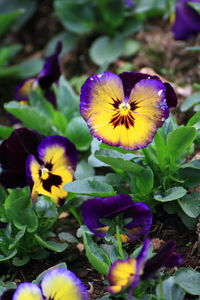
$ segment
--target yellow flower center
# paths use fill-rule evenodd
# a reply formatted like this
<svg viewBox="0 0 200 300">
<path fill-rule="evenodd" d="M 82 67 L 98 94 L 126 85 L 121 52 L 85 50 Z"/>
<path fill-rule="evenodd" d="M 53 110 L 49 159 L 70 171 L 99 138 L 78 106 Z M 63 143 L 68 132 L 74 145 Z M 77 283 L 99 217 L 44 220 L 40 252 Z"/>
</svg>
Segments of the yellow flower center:
<svg viewBox="0 0 200 300">
<path fill-rule="evenodd" d="M 120 112 L 121 115 L 127 115 L 129 113 L 130 109 L 131 108 L 129 103 L 121 103 L 118 108 Z"/>
<path fill-rule="evenodd" d="M 46 179 L 49 177 L 49 170 L 47 168 L 43 167 L 41 170 L 41 179 L 45 180 Z"/>
</svg>

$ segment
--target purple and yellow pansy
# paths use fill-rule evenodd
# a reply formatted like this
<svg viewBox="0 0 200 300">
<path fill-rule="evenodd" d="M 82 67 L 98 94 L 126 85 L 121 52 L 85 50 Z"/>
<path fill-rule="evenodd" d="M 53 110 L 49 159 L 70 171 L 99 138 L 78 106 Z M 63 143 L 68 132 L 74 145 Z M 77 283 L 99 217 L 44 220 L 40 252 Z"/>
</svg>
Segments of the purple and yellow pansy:
<svg viewBox="0 0 200 300">
<path fill-rule="evenodd" d="M 147 235 L 151 227 L 152 221 L 152 214 L 149 208 L 146 204 L 140 202 L 134 203 L 130 196 L 125 194 L 116 195 L 104 198 L 99 198 L 99 197 L 87 200 L 83 204 L 83 216 L 84 222 L 87 226 L 91 232 L 101 237 L 105 237 L 108 232 L 113 229 L 110 227 L 114 226 L 119 225 L 121 230 L 121 238 L 122 242 L 133 241 L 138 239 L 143 238 Z M 120 217 L 117 221 L 116 217 Z M 106 220 L 108 220 L 108 224 L 106 224 Z"/>
<path fill-rule="evenodd" d="M 80 105 L 81 114 L 87 123 L 93 136 L 107 144 L 121 147 L 125 149 L 134 150 L 146 147 L 152 140 L 158 128 L 162 126 L 164 122 L 169 116 L 169 107 L 174 107 L 177 103 L 177 99 L 174 91 L 169 83 L 164 83 L 156 76 L 151 76 L 147 74 L 130 72 L 125 72 L 118 75 L 107 72 L 92 76 L 88 78 L 81 88 Z"/>
<path fill-rule="evenodd" d="M 37 156 L 29 155 L 26 164 L 26 170 L 28 182 L 31 187 L 31 196 L 34 201 L 38 195 L 44 195 L 48 196 L 59 206 L 63 204 L 67 196 L 68 192 L 63 189 L 64 185 L 72 181 L 77 162 L 77 151 L 75 146 L 67 138 L 60 136 L 55 135 L 46 138 L 42 141 L 38 147 L 38 152 Z"/>
<path fill-rule="evenodd" d="M 86 288 L 80 280 L 75 274 L 70 271 L 66 269 L 56 268 L 57 269 L 52 269 L 46 272 L 40 284 L 40 285 L 35 284 L 26 282 L 19 285 L 16 290 L 8 290 L 1 296 L 0 300 L 65 300 L 69 299 L 74 300 L 88 300 L 88 294 Z"/>
<path fill-rule="evenodd" d="M 152 258 L 148 259 L 147 258 L 150 245 L 150 240 L 146 239 L 141 250 L 136 258 L 132 258 L 130 257 L 123 260 L 118 260 L 113 263 L 110 268 L 108 276 L 109 286 L 107 289 L 110 293 L 115 294 L 119 293 L 124 290 L 128 288 L 130 294 L 134 288 L 138 286 L 140 280 L 145 280 L 152 277 L 157 271 L 163 267 L 173 267 L 182 263 L 182 258 L 180 254 L 175 253 L 175 242 L 170 241 L 163 246 Z"/>
<path fill-rule="evenodd" d="M 61 74 L 59 58 L 59 54 L 60 54 L 62 49 L 62 45 L 61 42 L 58 42 L 55 49 L 54 53 L 45 59 L 45 62 L 43 68 L 40 73 L 37 77 L 32 77 L 24 80 L 17 85 L 15 89 L 14 96 L 16 100 L 20 101 L 21 104 L 27 104 L 28 102 L 28 95 L 31 90 L 32 89 L 38 86 L 43 90 L 44 94 L 48 101 L 50 101 L 55 107 L 56 103 L 56 98 L 54 93 L 51 89 L 51 87 L 53 83 L 57 83 Z"/>
<path fill-rule="evenodd" d="M 180 40 L 186 40 L 194 36 L 200 32 L 200 15 L 188 4 L 191 3 L 199 3 L 200 5 L 200 0 L 178 0 L 177 3 L 176 8 L 175 19 L 172 27 L 172 31 L 175 39 Z"/>
</svg>

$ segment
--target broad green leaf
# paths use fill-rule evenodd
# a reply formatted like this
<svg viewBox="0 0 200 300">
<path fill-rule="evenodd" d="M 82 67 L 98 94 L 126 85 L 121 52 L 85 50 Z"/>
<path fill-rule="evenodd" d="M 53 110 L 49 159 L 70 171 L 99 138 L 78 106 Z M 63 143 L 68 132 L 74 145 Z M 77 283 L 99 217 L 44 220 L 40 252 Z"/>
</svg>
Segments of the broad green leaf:
<svg viewBox="0 0 200 300">
<path fill-rule="evenodd" d="M 144 171 L 140 172 L 136 177 L 136 185 L 138 189 L 141 194 L 146 195 L 150 193 L 151 193 L 152 190 L 154 185 L 154 175 L 151 169 L 152 168 L 147 167 Z"/>
<path fill-rule="evenodd" d="M 66 132 L 66 136 L 73 142 L 79 151 L 83 151 L 87 150 L 90 146 L 92 139 L 90 132 L 86 123 L 83 119 L 82 117 L 76 116 L 78 117 L 74 117 L 68 124 Z"/>
<path fill-rule="evenodd" d="M 86 3 L 81 3 L 79 0 L 79 3 L 75 1 L 56 0 L 55 2 L 54 0 L 54 8 L 57 15 L 60 21 L 65 28 L 70 31 L 79 34 L 89 33 L 93 28 L 94 26 L 94 15 L 93 10 L 91 5 L 87 5 Z"/>
<path fill-rule="evenodd" d="M 194 93 L 187 98 L 182 104 L 180 107 L 181 111 L 184 112 L 186 111 L 195 105 L 200 104 L 200 92 L 196 92 Z"/>
<path fill-rule="evenodd" d="M 169 166 L 170 158 L 169 152 L 167 146 L 165 142 L 165 138 L 162 136 L 162 132 L 164 132 L 159 129 L 154 138 L 154 140 L 156 151 L 157 157 L 161 170 L 163 170 L 167 168 Z"/>
<path fill-rule="evenodd" d="M 124 171 L 134 173 L 132 174 L 137 175 L 141 172 L 144 171 L 144 168 L 138 164 L 135 163 L 131 161 L 131 160 L 135 158 L 135 155 L 130 153 L 124 154 L 114 150 L 106 149 L 102 149 L 100 150 L 95 152 L 95 157 L 99 160 L 109 165 L 113 168 L 115 168 L 120 169 Z"/>
<path fill-rule="evenodd" d="M 61 76 L 60 81 L 59 79 L 59 84 L 57 92 L 57 102 L 58 110 L 64 114 L 68 119 L 71 119 L 75 110 L 78 109 L 78 104 L 79 102 L 78 97 L 73 90 L 69 83 L 64 77 L 65 76 Z"/>
<path fill-rule="evenodd" d="M 194 270 L 185 268 L 181 268 L 175 273 L 174 278 L 176 283 L 186 292 L 192 295 L 200 295 L 200 273 Z"/>
<path fill-rule="evenodd" d="M 172 188 L 171 188 L 167 190 L 166 190 L 164 195 L 160 194 L 158 194 L 154 195 L 154 199 L 158 201 L 163 202 L 173 201 L 181 198 L 185 195 L 186 195 L 187 191 L 188 190 L 186 190 L 182 187 L 174 187 Z"/>
<path fill-rule="evenodd" d="M 12 249 L 14 250 L 8 252 L 7 255 L 8 256 L 1 255 L 0 253 L 0 262 L 8 261 L 9 260 L 17 254 L 17 250 L 16 249 Z"/>
<path fill-rule="evenodd" d="M 182 155 L 192 144 L 196 136 L 196 129 L 193 127 L 189 127 L 183 126 L 185 127 L 180 127 L 173 131 L 168 134 L 167 139 L 167 144 L 168 150 L 173 161 L 174 161 Z"/>
<path fill-rule="evenodd" d="M 12 114 L 20 120 L 21 120 L 24 126 L 29 128 L 34 129 L 45 135 L 49 135 L 51 134 L 52 126 L 52 122 L 49 117 L 46 116 L 35 108 L 31 107 L 27 105 L 21 105 L 19 102 L 13 101 L 10 102 L 5 104 L 4 106 L 6 110 L 7 111 Z"/>
<path fill-rule="evenodd" d="M 199 183 L 200 185 L 200 160 L 194 160 L 186 164 L 183 164 L 180 168 L 178 172 L 179 178 L 184 180 L 185 181 L 184 184 L 186 187 L 193 187 L 198 185 Z"/>
<path fill-rule="evenodd" d="M 75 178 L 79 180 L 84 179 L 91 176 L 95 176 L 94 175 L 95 172 L 93 167 L 84 160 L 82 160 L 78 163 L 75 173 Z"/>
<path fill-rule="evenodd" d="M 77 194 L 89 195 L 94 196 L 105 197 L 109 196 L 117 194 L 116 193 L 111 185 L 109 185 L 106 183 L 99 181 L 92 180 L 86 179 L 82 179 L 84 180 L 76 180 L 64 186 L 64 190 Z"/>
<path fill-rule="evenodd" d="M 7 198 L 4 205 L 5 211 L 6 214 L 10 222 L 12 222 L 19 230 L 23 230 L 25 225 L 27 227 L 27 231 L 30 232 L 35 232 L 38 226 L 38 219 L 35 213 L 31 207 L 30 197 L 28 189 L 13 189 L 15 190 L 10 190 L 9 196 Z"/>
<path fill-rule="evenodd" d="M 200 111 L 199 111 L 195 113 L 189 120 L 187 124 L 187 126 L 196 126 L 194 125 L 200 122 Z"/>
<path fill-rule="evenodd" d="M 187 194 L 182 198 L 178 200 L 179 204 L 184 212 L 189 216 L 189 217 L 194 218 L 198 217 L 200 214 L 200 192 L 194 192 L 190 194 Z"/>
<path fill-rule="evenodd" d="M 60 263 L 56 265 L 54 265 L 54 266 L 47 269 L 43 272 L 38 275 L 36 279 L 31 282 L 38 285 L 39 285 L 42 279 L 47 272 L 54 269 L 59 268 L 63 269 L 67 269 L 67 267 L 66 263 Z"/>
<path fill-rule="evenodd" d="M 90 236 L 85 233 L 84 232 L 83 239 L 84 245 L 87 257 L 92 266 L 99 272 L 104 275 L 107 275 L 110 264 L 110 262 L 109 258 L 103 250 L 94 242 Z"/>
<path fill-rule="evenodd" d="M 176 283 L 173 276 L 172 276 L 167 279 L 161 282 L 157 285 L 156 290 L 156 294 L 158 298 L 160 300 L 163 295 L 165 300 L 183 300 L 185 295 L 185 293 Z"/>
<path fill-rule="evenodd" d="M 4 66 L 8 64 L 13 57 L 22 49 L 22 45 L 18 44 L 11 44 L 13 45 L 0 46 L 0 66 Z"/>
<path fill-rule="evenodd" d="M 59 243 L 52 241 L 45 241 L 37 234 L 34 235 L 34 236 L 37 241 L 41 246 L 46 248 L 52 251 L 59 252 L 63 252 L 68 246 L 68 244 L 64 243 Z"/>
<path fill-rule="evenodd" d="M 107 62 L 109 63 L 113 62 L 123 54 L 124 46 L 124 40 L 118 36 L 113 38 L 111 38 L 107 36 L 102 36 L 98 38 L 92 43 L 90 50 L 89 48 L 89 54 L 92 61 L 96 64 L 100 66 Z"/>
<path fill-rule="evenodd" d="M 66 130 L 67 126 L 67 120 L 65 116 L 62 112 L 54 110 L 53 116 L 53 120 L 52 120 L 58 131 L 59 132 L 61 132 L 61 135 L 65 135 Z"/>
<path fill-rule="evenodd" d="M 9 250 L 10 250 L 16 247 L 17 244 L 21 239 L 24 235 L 26 230 L 26 226 L 24 226 L 24 228 L 17 233 L 15 237 L 13 242 L 9 245 Z"/>
<path fill-rule="evenodd" d="M 2 36 L 9 28 L 13 23 L 16 18 L 24 13 L 24 10 L 22 9 L 18 9 L 20 10 L 17 10 L 9 12 L 2 14 L 0 14 L 0 36 Z"/>
<path fill-rule="evenodd" d="M 52 118 L 54 113 L 54 109 L 51 103 L 45 99 L 43 95 L 42 96 L 42 91 L 39 89 L 34 89 L 36 90 L 31 90 L 29 96 L 29 100 L 30 106 L 36 109 L 42 113 L 46 116 L 50 118 Z"/>
<path fill-rule="evenodd" d="M 182 207 L 178 206 L 176 212 L 179 216 L 180 217 L 183 224 L 190 230 L 194 231 L 196 227 L 197 222 L 197 218 L 192 218 L 187 215 L 181 208 Z"/>
<path fill-rule="evenodd" d="M 99 2 L 98 0 L 100 11 L 101 9 L 101 14 L 104 22 L 106 23 L 108 27 L 114 28 L 118 26 L 123 22 L 124 16 L 124 5 L 123 1 L 119 0 L 100 0 Z M 107 30 L 109 31 L 108 28 Z"/>
<path fill-rule="evenodd" d="M 30 259 L 30 258 L 29 256 L 17 257 L 17 256 L 12 259 L 12 263 L 14 266 L 18 266 L 19 267 L 24 265 L 28 263 Z"/>
<path fill-rule="evenodd" d="M 8 138 L 14 129 L 12 127 L 0 125 L 0 138 L 4 139 Z"/>
<path fill-rule="evenodd" d="M 141 45 L 140 42 L 137 41 L 132 39 L 126 39 L 124 43 L 123 56 L 128 57 L 134 55 L 141 49 Z"/>
</svg>

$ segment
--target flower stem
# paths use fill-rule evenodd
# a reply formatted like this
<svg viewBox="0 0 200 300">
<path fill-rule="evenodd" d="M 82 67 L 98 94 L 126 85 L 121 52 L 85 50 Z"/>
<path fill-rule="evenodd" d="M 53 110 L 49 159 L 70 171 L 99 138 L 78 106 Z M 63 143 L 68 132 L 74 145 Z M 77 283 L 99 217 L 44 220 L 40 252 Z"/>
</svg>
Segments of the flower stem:
<svg viewBox="0 0 200 300">
<path fill-rule="evenodd" d="M 70 207 L 69 210 L 70 212 L 74 217 L 80 226 L 82 225 L 82 221 L 78 213 L 77 214 L 77 210 L 73 207 Z"/>
<path fill-rule="evenodd" d="M 122 244 L 120 234 L 120 230 L 118 225 L 116 225 L 116 230 L 117 244 L 119 253 L 122 259 L 123 259 L 125 258 Z"/>
</svg>

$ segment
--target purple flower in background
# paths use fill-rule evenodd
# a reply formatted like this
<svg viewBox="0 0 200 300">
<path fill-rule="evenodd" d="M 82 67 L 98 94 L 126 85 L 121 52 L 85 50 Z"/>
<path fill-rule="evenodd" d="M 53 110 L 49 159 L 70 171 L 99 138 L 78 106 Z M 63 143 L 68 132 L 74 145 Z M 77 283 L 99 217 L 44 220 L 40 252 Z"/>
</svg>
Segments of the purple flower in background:
<svg viewBox="0 0 200 300">
<path fill-rule="evenodd" d="M 134 1 L 132 0 L 124 0 L 125 7 L 128 9 L 132 8 L 134 5 Z"/>
<path fill-rule="evenodd" d="M 197 3 L 200 4 L 200 0 L 178 0 L 176 7 L 175 20 L 174 25 L 173 23 L 172 29 L 174 36 L 175 39 L 180 40 L 186 40 L 192 37 L 200 32 L 200 16 L 189 4 L 189 2 Z"/>
<path fill-rule="evenodd" d="M 169 115 L 169 108 L 177 105 L 177 97 L 171 85 L 166 82 L 163 83 L 158 77 L 142 73 L 129 72 L 125 72 L 118 75 L 107 72 L 101 74 L 95 75 L 88 78 L 81 88 L 80 103 L 80 110 L 81 114 L 87 123 L 92 135 L 103 142 L 112 146 L 117 146 L 131 150 L 136 150 L 147 146 L 152 140 L 159 127 L 161 127 Z"/>
<path fill-rule="evenodd" d="M 28 92 L 35 87 L 40 86 L 44 93 L 44 95 L 55 107 L 56 103 L 56 98 L 54 93 L 51 89 L 53 83 L 57 83 L 61 74 L 59 58 L 58 57 L 61 52 L 62 48 L 62 46 L 61 42 L 58 42 L 55 49 L 54 53 L 50 56 L 46 58 L 43 68 L 38 76 L 26 79 L 21 82 L 16 86 L 14 94 L 15 99 L 19 101 L 23 104 L 29 103 L 28 102 Z"/>
<path fill-rule="evenodd" d="M 122 194 L 103 198 L 95 198 L 87 200 L 83 204 L 83 218 L 85 223 L 90 231 L 101 237 L 106 236 L 112 225 L 107 225 L 104 219 L 108 219 L 108 223 L 112 223 L 110 222 L 113 221 L 113 225 L 116 226 L 115 218 L 120 215 L 122 223 L 128 219 L 128 223 L 121 224 L 122 230 L 121 235 L 122 241 L 126 242 L 130 240 L 133 241 L 145 237 L 148 233 L 151 227 L 152 221 L 152 214 L 149 208 L 146 204 L 140 202 L 134 203 L 129 195 Z M 117 225 L 120 225 L 120 220 L 118 220 Z"/>
<path fill-rule="evenodd" d="M 113 263 L 110 268 L 108 276 L 109 286 L 107 289 L 111 294 L 116 294 L 122 291 L 127 288 L 129 288 L 129 293 L 131 294 L 133 288 L 137 287 L 141 279 L 142 280 L 146 280 L 154 275 L 157 271 L 163 267 L 173 267 L 182 263 L 182 258 L 180 254 L 175 253 L 175 242 L 170 241 L 163 246 L 152 258 L 148 259 L 147 258 L 150 245 L 150 240 L 146 239 L 140 252 L 136 258 L 129 258 L 122 260 L 118 260 Z"/>
<path fill-rule="evenodd" d="M 52 269 L 46 272 L 44 276 L 41 281 L 40 285 L 35 284 L 26 282 L 19 285 L 16 290 L 12 289 L 5 291 L 0 298 L 0 300 L 20 300 L 24 299 L 29 300 L 46 300 L 44 299 L 61 300 L 73 299 L 80 300 L 88 300 L 88 295 L 87 291 L 85 287 L 78 277 L 72 272 L 66 269 L 56 268 L 57 269 Z"/>
<path fill-rule="evenodd" d="M 23 187 L 27 185 L 26 172 L 26 161 L 29 154 L 37 155 L 37 148 L 44 137 L 36 131 L 24 128 L 20 128 L 13 131 L 10 136 L 1 143 L 0 148 L 0 165 L 2 169 L 0 176 L 0 182 L 4 187 L 9 188 Z"/>
</svg>

